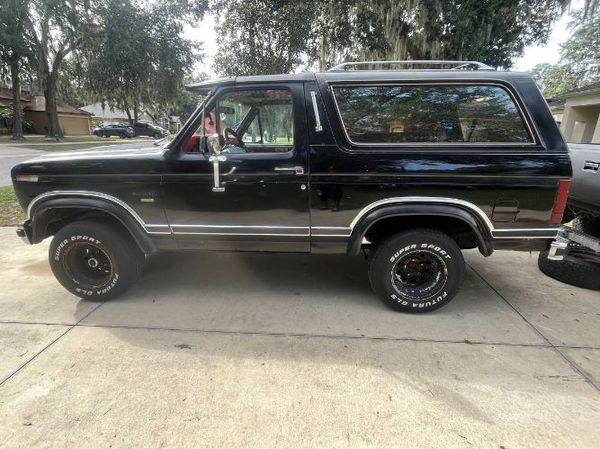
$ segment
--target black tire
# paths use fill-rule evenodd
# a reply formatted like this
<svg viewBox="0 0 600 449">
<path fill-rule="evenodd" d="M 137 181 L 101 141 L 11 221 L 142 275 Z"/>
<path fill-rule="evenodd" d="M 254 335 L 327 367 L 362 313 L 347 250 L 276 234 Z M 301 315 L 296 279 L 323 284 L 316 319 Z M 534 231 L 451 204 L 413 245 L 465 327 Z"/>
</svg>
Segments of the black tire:
<svg viewBox="0 0 600 449">
<path fill-rule="evenodd" d="M 162 138 L 162 134 L 160 133 L 155 133 L 154 136 L 155 139 L 159 139 Z"/>
<path fill-rule="evenodd" d="M 377 246 L 370 256 L 369 267 L 369 279 L 373 290 L 386 305 L 398 311 L 412 313 L 422 313 L 436 310 L 451 301 L 458 291 L 463 280 L 465 271 L 465 263 L 460 249 L 454 240 L 439 231 L 424 229 L 415 229 L 398 234 L 387 239 Z"/>
<path fill-rule="evenodd" d="M 85 220 L 72 223 L 59 230 L 55 235 L 50 245 L 49 252 L 49 259 L 52 272 L 63 287 L 75 295 L 85 299 L 94 300 L 107 300 L 115 297 L 125 292 L 135 281 L 141 272 L 144 264 L 144 256 L 131 237 L 110 222 Z"/>
<path fill-rule="evenodd" d="M 538 259 L 538 268 L 545 274 L 559 281 L 578 287 L 595 290 L 600 290 L 600 264 L 584 260 L 568 254 L 562 260 L 556 261 L 547 259 L 548 250 L 540 252 Z"/>
<path fill-rule="evenodd" d="M 119 138 L 123 139 L 127 137 L 128 136 L 124 133 L 122 132 L 120 133 L 119 134 Z"/>
</svg>

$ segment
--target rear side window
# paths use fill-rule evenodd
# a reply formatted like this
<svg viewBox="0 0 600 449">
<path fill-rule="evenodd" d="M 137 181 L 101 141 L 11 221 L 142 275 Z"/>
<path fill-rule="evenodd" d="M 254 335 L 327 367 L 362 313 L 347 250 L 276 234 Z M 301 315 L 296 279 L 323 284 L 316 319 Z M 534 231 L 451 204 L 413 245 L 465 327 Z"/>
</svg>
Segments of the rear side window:
<svg viewBox="0 0 600 449">
<path fill-rule="evenodd" d="M 514 144 L 531 143 L 532 139 L 518 109 L 509 93 L 503 87 L 487 85 L 438 85 L 432 86 L 394 85 L 389 86 L 334 86 L 333 91 L 343 124 L 352 143 L 365 144 L 430 143 L 510 143 Z"/>
</svg>

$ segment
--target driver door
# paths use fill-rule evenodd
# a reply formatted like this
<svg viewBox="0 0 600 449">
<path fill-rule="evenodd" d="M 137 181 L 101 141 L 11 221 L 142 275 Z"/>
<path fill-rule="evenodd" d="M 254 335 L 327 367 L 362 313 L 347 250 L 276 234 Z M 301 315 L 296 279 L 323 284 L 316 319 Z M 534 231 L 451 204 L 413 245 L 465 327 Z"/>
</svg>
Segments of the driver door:
<svg viewBox="0 0 600 449">
<path fill-rule="evenodd" d="M 270 86 L 226 88 L 218 92 L 212 100 L 206 104 L 204 113 L 205 121 L 218 118 L 217 123 L 213 123 L 217 136 L 207 138 L 208 152 L 200 151 L 191 152 L 179 151 L 166 161 L 166 172 L 163 178 L 165 210 L 172 231 L 180 248 L 241 251 L 277 251 L 306 252 L 310 251 L 308 179 L 308 148 L 303 101 L 303 87 L 301 83 Z M 206 133 L 207 129 L 202 124 L 196 134 Z"/>
</svg>

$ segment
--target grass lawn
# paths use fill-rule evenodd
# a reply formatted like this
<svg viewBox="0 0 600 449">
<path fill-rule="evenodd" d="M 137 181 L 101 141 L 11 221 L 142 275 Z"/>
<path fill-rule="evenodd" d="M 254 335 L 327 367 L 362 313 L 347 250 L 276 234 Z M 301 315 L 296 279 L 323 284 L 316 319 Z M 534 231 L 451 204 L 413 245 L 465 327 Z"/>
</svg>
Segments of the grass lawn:
<svg viewBox="0 0 600 449">
<path fill-rule="evenodd" d="M 8 186 L 4 187 L 0 187 L 0 226 L 11 226 L 20 223 L 25 220 L 26 217 L 17 200 L 14 190 L 12 186 Z"/>
</svg>

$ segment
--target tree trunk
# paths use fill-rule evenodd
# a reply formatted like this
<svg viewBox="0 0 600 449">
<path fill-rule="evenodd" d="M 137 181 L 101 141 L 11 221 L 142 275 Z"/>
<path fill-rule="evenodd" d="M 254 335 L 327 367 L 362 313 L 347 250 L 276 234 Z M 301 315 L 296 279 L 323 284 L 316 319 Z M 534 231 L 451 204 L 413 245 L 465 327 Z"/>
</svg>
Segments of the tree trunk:
<svg viewBox="0 0 600 449">
<path fill-rule="evenodd" d="M 57 72 L 53 72 L 47 77 L 44 91 L 45 99 L 45 108 L 48 124 L 47 136 L 58 140 L 63 137 L 63 133 L 59 123 L 57 108 L 56 94 L 57 76 Z"/>
<path fill-rule="evenodd" d="M 21 100 L 20 96 L 21 94 L 20 82 L 19 65 L 18 60 L 11 61 L 11 76 L 13 100 L 12 104 L 13 108 L 12 139 L 13 140 L 21 140 L 24 138 L 23 133 L 23 114 Z"/>
</svg>

